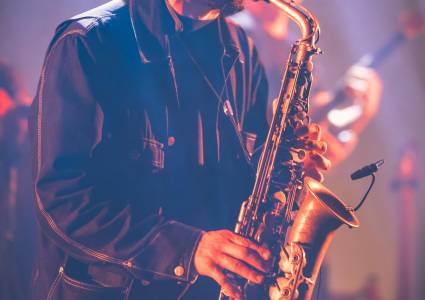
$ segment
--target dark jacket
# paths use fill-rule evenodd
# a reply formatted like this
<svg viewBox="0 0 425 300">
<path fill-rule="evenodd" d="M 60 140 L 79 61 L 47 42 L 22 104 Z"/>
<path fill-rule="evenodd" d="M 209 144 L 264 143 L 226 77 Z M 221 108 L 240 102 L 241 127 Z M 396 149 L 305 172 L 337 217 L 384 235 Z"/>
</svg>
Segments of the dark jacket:
<svg viewBox="0 0 425 300">
<path fill-rule="evenodd" d="M 169 138 L 173 136 L 174 113 L 179 109 L 178 89 L 174 75 L 172 59 L 169 54 L 169 38 L 177 33 L 182 25 L 179 20 L 166 6 L 165 1 L 151 0 L 131 0 L 127 2 L 114 1 L 66 21 L 59 25 L 47 52 L 36 97 L 33 103 L 31 121 L 34 150 L 34 174 L 35 198 L 40 230 L 38 258 L 33 277 L 33 299 L 176 299 L 196 277 L 193 267 L 194 252 L 202 233 L 201 229 L 167 218 L 167 211 L 172 193 L 165 188 L 164 177 L 174 150 Z M 254 47 L 242 30 L 220 18 L 221 33 L 223 40 L 223 68 L 229 79 L 225 82 L 231 91 L 230 100 L 242 131 L 263 135 L 266 129 L 265 113 L 267 96 L 266 81 Z M 235 162 L 234 173 L 243 170 L 242 157 L 234 139 L 226 138 L 232 127 L 218 126 L 219 144 L 230 145 L 226 160 Z M 247 134 L 246 144 L 252 149 L 252 134 Z M 245 191 L 238 194 L 238 198 L 244 196 Z M 238 206 L 242 199 L 235 199 Z"/>
</svg>

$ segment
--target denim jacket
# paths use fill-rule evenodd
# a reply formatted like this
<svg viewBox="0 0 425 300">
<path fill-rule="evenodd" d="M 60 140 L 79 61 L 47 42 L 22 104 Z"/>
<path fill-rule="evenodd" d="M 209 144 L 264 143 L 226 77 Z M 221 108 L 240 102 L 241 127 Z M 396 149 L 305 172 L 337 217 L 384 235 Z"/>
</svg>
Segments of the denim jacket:
<svg viewBox="0 0 425 300">
<path fill-rule="evenodd" d="M 178 299 L 197 276 L 193 266 L 194 253 L 203 230 L 166 218 L 164 211 L 162 176 L 168 151 L 167 141 L 173 130 L 170 121 L 179 104 L 172 60 L 167 44 L 169 36 L 180 30 L 181 24 L 163 0 L 116 0 L 65 21 L 59 25 L 47 52 L 30 118 L 34 155 L 34 185 L 36 210 L 40 229 L 38 259 L 33 276 L 33 299 Z M 235 110 L 240 132 L 250 132 L 245 140 L 248 148 L 253 148 L 252 133 L 263 134 L 267 127 L 265 116 L 267 93 L 267 83 L 255 49 L 242 30 L 220 17 L 224 46 L 223 62 L 232 96 L 230 100 Z"/>
</svg>

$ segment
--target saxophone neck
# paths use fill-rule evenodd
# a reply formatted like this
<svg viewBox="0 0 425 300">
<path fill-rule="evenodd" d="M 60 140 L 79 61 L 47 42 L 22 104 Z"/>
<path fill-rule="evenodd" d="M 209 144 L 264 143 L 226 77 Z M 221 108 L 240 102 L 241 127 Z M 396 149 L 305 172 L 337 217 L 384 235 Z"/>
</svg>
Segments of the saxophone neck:
<svg viewBox="0 0 425 300">
<path fill-rule="evenodd" d="M 316 16 L 302 6 L 297 4 L 293 1 L 283 0 L 265 0 L 263 1 L 268 2 L 274 5 L 285 13 L 290 19 L 296 23 L 299 28 L 301 32 L 301 39 L 298 41 L 301 43 L 306 43 L 314 48 L 319 39 L 320 29 L 319 23 Z"/>
</svg>

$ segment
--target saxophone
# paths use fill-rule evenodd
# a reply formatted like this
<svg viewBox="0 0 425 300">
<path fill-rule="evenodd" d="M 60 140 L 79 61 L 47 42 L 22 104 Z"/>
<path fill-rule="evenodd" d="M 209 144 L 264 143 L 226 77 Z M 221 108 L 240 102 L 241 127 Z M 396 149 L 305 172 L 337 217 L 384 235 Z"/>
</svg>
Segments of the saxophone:
<svg viewBox="0 0 425 300">
<path fill-rule="evenodd" d="M 257 167 L 255 180 L 251 195 L 242 203 L 235 229 L 235 233 L 268 247 L 275 258 L 273 270 L 266 277 L 266 281 L 259 287 L 245 281 L 243 290 L 245 299 L 277 299 L 282 300 L 311 299 L 314 287 L 322 261 L 336 230 L 343 224 L 353 227 L 359 227 L 359 222 L 351 208 L 347 207 L 333 193 L 320 183 L 311 178 L 304 176 L 303 163 L 305 152 L 293 150 L 290 146 L 295 137 L 295 130 L 309 122 L 308 111 L 310 90 L 312 82 L 313 58 L 321 51 L 316 46 L 320 31 L 318 22 L 315 16 L 302 6 L 285 0 L 265 0 L 284 12 L 296 23 L 301 32 L 301 38 L 292 45 L 277 102 L 277 106 Z M 226 299 L 221 291 L 218 299 Z"/>
</svg>

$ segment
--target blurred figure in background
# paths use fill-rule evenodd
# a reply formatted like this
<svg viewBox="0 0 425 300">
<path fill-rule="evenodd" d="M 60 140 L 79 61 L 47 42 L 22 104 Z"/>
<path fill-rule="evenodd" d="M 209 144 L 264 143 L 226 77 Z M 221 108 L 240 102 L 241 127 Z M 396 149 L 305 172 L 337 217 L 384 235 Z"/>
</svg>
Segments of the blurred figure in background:
<svg viewBox="0 0 425 300">
<path fill-rule="evenodd" d="M 30 189 L 30 183 L 31 169 L 29 159 L 29 148 L 27 136 L 28 128 L 27 120 L 30 98 L 21 83 L 15 71 L 6 62 L 0 61 L 0 253 L 1 257 L 0 264 L 0 300 L 10 300 L 29 299 L 27 294 L 33 259 L 35 228 Z"/>
<path fill-rule="evenodd" d="M 312 98 L 311 108 L 312 120 L 322 126 L 324 140 L 328 142 L 327 155 L 334 166 L 348 157 L 357 145 L 358 141 L 358 136 L 377 113 L 381 96 L 382 84 L 379 76 L 373 69 L 359 66 L 353 66 L 346 72 L 341 82 L 343 94 L 343 100 L 334 101 L 336 97 L 340 96 L 331 91 L 317 91 Z M 232 18 L 237 23 L 242 26 L 253 39 L 259 50 L 261 60 L 265 68 L 269 84 L 269 103 L 277 97 L 281 83 L 281 75 L 290 51 L 290 44 L 298 38 L 298 32 L 289 30 L 290 20 L 282 11 L 274 9 L 271 5 L 264 2 L 258 2 L 246 1 L 244 11 Z M 272 115 L 270 108 L 269 118 Z M 303 2 L 298 0 L 297 3 Z"/>
<path fill-rule="evenodd" d="M 359 135 L 364 131 L 371 120 L 373 120 L 379 108 L 382 90 L 382 85 L 381 80 L 377 72 L 373 69 L 354 64 L 346 73 L 342 79 L 341 87 L 335 91 L 320 91 L 315 94 L 313 98 L 312 108 L 312 120 L 322 125 L 324 137 L 328 142 L 328 148 L 327 153 L 334 166 L 347 158 L 353 151 L 357 145 L 359 140 Z"/>
</svg>

